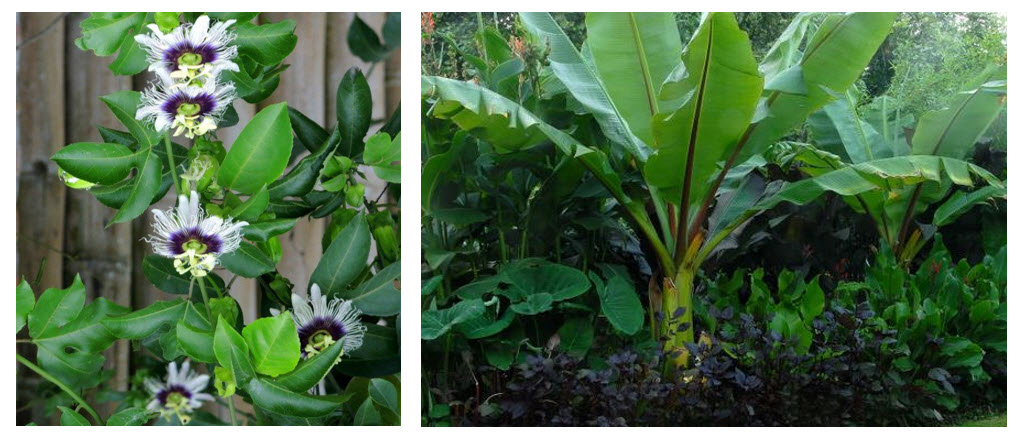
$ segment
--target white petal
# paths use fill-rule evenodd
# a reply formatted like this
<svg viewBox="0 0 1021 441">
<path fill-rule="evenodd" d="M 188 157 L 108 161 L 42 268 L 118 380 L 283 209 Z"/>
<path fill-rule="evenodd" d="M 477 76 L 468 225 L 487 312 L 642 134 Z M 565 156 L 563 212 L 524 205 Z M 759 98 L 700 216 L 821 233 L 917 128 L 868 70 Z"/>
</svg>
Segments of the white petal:
<svg viewBox="0 0 1021 441">
<path fill-rule="evenodd" d="M 189 30 L 189 39 L 193 44 L 197 45 L 203 42 L 207 35 L 209 27 L 209 17 L 206 15 L 202 15 L 196 19 L 196 20 Z"/>
</svg>

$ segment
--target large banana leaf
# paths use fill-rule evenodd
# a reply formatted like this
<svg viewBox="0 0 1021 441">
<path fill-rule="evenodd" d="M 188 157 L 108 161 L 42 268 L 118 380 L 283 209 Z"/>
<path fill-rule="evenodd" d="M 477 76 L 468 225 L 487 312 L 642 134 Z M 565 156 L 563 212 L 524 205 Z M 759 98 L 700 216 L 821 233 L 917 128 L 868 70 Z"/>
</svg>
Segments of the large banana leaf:
<svg viewBox="0 0 1021 441">
<path fill-rule="evenodd" d="M 644 163 L 649 154 L 649 147 L 640 141 L 630 129 L 627 122 L 616 107 L 607 90 L 599 78 L 594 66 L 587 62 L 564 32 L 548 13 L 520 13 L 522 22 L 531 34 L 550 47 L 549 61 L 551 70 L 570 92 L 596 119 L 606 136 L 613 142 L 622 146 L 640 162 Z"/>
<path fill-rule="evenodd" d="M 949 108 L 936 111 L 928 112 L 920 118 L 912 139 L 912 154 L 939 155 L 962 159 L 969 155 L 978 139 L 995 120 L 1004 106 L 1006 99 L 1006 66 L 991 66 L 969 83 L 964 92 L 959 93 L 952 101 Z"/>
<path fill-rule="evenodd" d="M 645 143 L 651 145 L 653 141 L 652 130 L 652 117 L 666 104 L 659 101 L 659 89 L 668 76 L 680 62 L 682 47 L 674 13 L 593 12 L 586 15 L 587 45 L 591 52 L 597 72 L 610 98 L 635 135 Z"/>
<path fill-rule="evenodd" d="M 796 126 L 804 121 L 806 117 L 833 99 L 833 93 L 843 93 L 861 74 L 888 33 L 897 13 L 858 12 L 860 13 L 836 14 L 828 16 L 812 36 L 799 62 L 772 78 L 766 88 L 771 89 L 763 102 L 769 113 L 757 123 L 739 157 L 737 162 L 761 151 L 778 140 Z M 797 88 L 798 79 L 804 84 Z"/>
<path fill-rule="evenodd" d="M 713 236 L 708 237 L 699 254 L 698 263 L 712 252 L 715 246 L 741 224 L 756 215 L 781 203 L 786 202 L 802 205 L 810 202 L 829 192 L 846 197 L 855 197 L 873 193 L 897 191 L 924 182 L 951 182 L 958 185 L 975 186 L 975 177 L 991 187 L 1004 188 L 1004 183 L 983 168 L 958 159 L 936 156 L 913 155 L 881 159 L 843 166 L 796 182 L 788 183 L 775 192 L 761 192 L 758 202 L 752 205 L 746 200 L 740 205 L 749 207 L 742 216 L 727 216 L 732 220 L 729 225 L 717 227 Z"/>
<path fill-rule="evenodd" d="M 806 35 L 811 35 L 822 21 L 819 17 L 823 17 L 828 13 L 822 12 L 803 12 L 798 13 L 763 58 L 761 65 L 761 69 L 767 81 L 773 80 L 779 74 L 796 64 L 803 56 L 802 46 Z"/>
<path fill-rule="evenodd" d="M 423 98 L 433 100 L 431 115 L 437 118 L 448 119 L 478 138 L 493 144 L 495 148 L 504 152 L 530 148 L 547 141 L 553 142 L 564 154 L 579 159 L 624 205 L 631 202 L 623 192 L 619 176 L 612 169 L 605 154 L 584 146 L 568 134 L 544 122 L 512 100 L 474 83 L 433 76 L 423 76 L 421 82 Z"/>
<path fill-rule="evenodd" d="M 845 92 L 844 97 L 826 105 L 820 110 L 811 115 L 808 120 L 809 125 L 815 145 L 853 163 L 859 163 L 894 156 L 893 150 L 884 137 L 870 124 L 860 117 L 856 110 L 857 101 L 852 88 Z"/>
<path fill-rule="evenodd" d="M 1006 182 L 1003 187 L 991 186 L 983 187 L 970 192 L 959 191 L 954 193 L 949 199 L 937 208 L 933 216 L 933 224 L 937 226 L 947 225 L 963 214 L 978 205 L 986 204 L 990 201 L 996 198 L 1006 199 Z"/>
<path fill-rule="evenodd" d="M 653 125 L 657 150 L 646 164 L 645 175 L 649 183 L 659 188 L 666 197 L 676 203 L 697 203 L 705 197 L 710 187 L 709 177 L 718 170 L 718 164 L 730 156 L 753 116 L 763 85 L 747 34 L 740 29 L 732 13 L 711 13 L 706 15 L 684 52 L 681 63 L 664 84 L 661 95 L 669 100 L 680 100 L 683 104 L 673 112 L 657 115 Z"/>
</svg>

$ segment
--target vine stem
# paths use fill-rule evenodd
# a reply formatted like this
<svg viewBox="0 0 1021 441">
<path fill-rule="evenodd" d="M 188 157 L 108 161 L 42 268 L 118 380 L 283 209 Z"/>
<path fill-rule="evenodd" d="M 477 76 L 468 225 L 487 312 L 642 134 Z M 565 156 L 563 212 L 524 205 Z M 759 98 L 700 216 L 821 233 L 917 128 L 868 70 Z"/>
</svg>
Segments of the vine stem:
<svg viewBox="0 0 1021 441">
<path fill-rule="evenodd" d="M 181 191 L 181 188 L 176 171 L 176 168 L 171 139 L 169 132 L 164 138 L 164 145 L 168 159 L 168 163 L 170 167 L 170 172 L 175 191 L 179 195 Z"/>
<path fill-rule="evenodd" d="M 105 421 L 98 414 L 84 399 L 65 384 L 37 365 L 33 363 L 19 354 L 16 354 L 17 361 L 30 369 L 57 386 L 66 393 L 73 399 L 79 403 L 92 417 L 99 425 L 105 425 Z"/>
<path fill-rule="evenodd" d="M 201 293 L 207 314 L 207 317 L 212 321 L 214 318 L 211 313 L 211 309 L 208 303 L 208 297 L 204 282 L 204 277 L 198 277 L 200 291 Z"/>
<path fill-rule="evenodd" d="M 231 422 L 233 426 L 238 426 L 235 407 L 234 402 L 234 397 L 227 397 L 228 406 L 230 411 Z"/>
</svg>

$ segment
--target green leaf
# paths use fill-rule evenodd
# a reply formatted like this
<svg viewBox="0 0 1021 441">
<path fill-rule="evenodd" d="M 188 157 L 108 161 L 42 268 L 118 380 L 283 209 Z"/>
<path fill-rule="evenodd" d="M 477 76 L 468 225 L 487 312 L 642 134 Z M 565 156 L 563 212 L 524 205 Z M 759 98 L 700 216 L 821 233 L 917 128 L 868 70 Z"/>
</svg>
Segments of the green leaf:
<svg viewBox="0 0 1021 441">
<path fill-rule="evenodd" d="M 575 317 L 569 319 L 562 325 L 558 331 L 560 338 L 560 347 L 569 355 L 580 358 L 584 356 L 592 345 L 594 337 L 594 330 L 590 321 L 586 318 Z"/>
<path fill-rule="evenodd" d="M 366 142 L 363 159 L 365 164 L 372 166 L 374 171 L 378 177 L 388 182 L 395 183 L 400 183 L 400 133 L 391 142 L 390 135 L 380 132 L 370 137 Z"/>
<path fill-rule="evenodd" d="M 73 176 L 96 184 L 109 185 L 117 183 L 128 177 L 137 160 L 135 152 L 119 144 L 107 143 L 75 143 L 67 146 L 58 151 L 52 158 L 61 168 Z"/>
<path fill-rule="evenodd" d="M 367 63 L 379 62 L 385 60 L 396 47 L 400 44 L 399 39 L 396 41 L 387 41 L 385 46 L 380 40 L 375 31 L 369 26 L 356 14 L 348 30 L 347 37 L 347 43 L 352 53 Z M 396 13 L 397 25 L 399 29 L 399 13 Z M 386 24 L 392 26 L 389 17 Z"/>
<path fill-rule="evenodd" d="M 258 68 L 258 74 L 253 77 L 247 70 L 243 63 L 238 72 L 228 71 L 221 73 L 223 80 L 231 82 L 235 85 L 238 95 L 246 101 L 253 104 L 259 103 L 264 100 L 275 91 L 279 84 L 280 80 L 280 73 L 287 68 L 287 64 L 271 69 Z"/>
<path fill-rule="evenodd" d="M 968 339 L 963 337 L 949 337 L 944 340 L 944 344 L 940 348 L 940 354 L 949 358 L 949 362 L 944 366 L 948 369 L 961 367 L 970 368 L 979 366 L 984 356 L 984 352 L 982 348 L 975 343 Z"/>
<path fill-rule="evenodd" d="M 345 74 L 338 86 L 336 97 L 336 109 L 338 128 L 341 140 L 337 153 L 351 158 L 361 153 L 364 138 L 371 122 L 372 110 L 372 101 L 371 92 L 366 79 L 358 68 L 352 67 Z"/>
<path fill-rule="evenodd" d="M 233 189 L 245 194 L 252 194 L 279 177 L 287 165 L 293 143 L 289 118 L 286 109 L 286 103 L 278 103 L 267 107 L 257 113 L 240 133 L 221 164 L 216 181 L 223 187 Z"/>
<path fill-rule="evenodd" d="M 363 314 L 380 317 L 392 316 L 400 313 L 401 301 L 400 291 L 394 284 L 400 279 L 400 260 L 381 270 L 370 279 L 351 291 L 341 292 L 339 297 L 351 300 L 356 308 L 361 310 Z"/>
<path fill-rule="evenodd" d="M 511 304 L 510 309 L 518 314 L 525 315 L 535 315 L 552 310 L 554 300 L 553 296 L 546 292 L 531 293 L 522 301 Z"/>
<path fill-rule="evenodd" d="M 100 100 L 104 102 L 118 120 L 123 124 L 136 140 L 142 149 L 155 145 L 161 141 L 162 137 L 153 128 L 139 120 L 135 119 L 136 112 L 141 103 L 141 93 L 136 91 L 124 90 L 100 97 Z"/>
<path fill-rule="evenodd" d="M 20 332 L 26 324 L 29 316 L 35 306 L 36 299 L 31 287 L 25 279 L 17 286 L 16 293 L 16 332 Z"/>
<path fill-rule="evenodd" d="M 146 12 L 120 12 L 122 13 L 102 14 L 94 13 L 88 18 L 82 21 L 80 26 L 82 31 L 81 45 L 92 50 L 99 56 L 111 56 L 121 47 L 123 39 L 132 39 L 129 30 L 133 28 L 138 31 L 146 17 Z"/>
<path fill-rule="evenodd" d="M 256 372 L 274 377 L 292 371 L 299 361 L 301 354 L 300 343 L 295 325 L 291 314 L 286 311 L 277 316 L 260 318 L 245 327 L 242 333 L 251 353 Z"/>
<path fill-rule="evenodd" d="M 160 191 L 162 181 L 162 164 L 158 155 L 150 150 L 140 165 L 134 184 L 128 196 L 108 226 L 117 223 L 127 222 L 141 215 L 150 205 Z"/>
<path fill-rule="evenodd" d="M 50 331 L 66 324 L 76 317 L 81 311 L 85 303 L 85 288 L 80 276 L 76 275 L 72 285 L 65 289 L 50 288 L 44 291 L 36 302 L 35 307 L 26 317 L 30 335 L 35 338 L 46 334 Z"/>
<path fill-rule="evenodd" d="M 397 329 L 378 325 L 371 323 L 364 323 L 367 328 L 363 338 L 363 345 L 350 353 L 350 358 L 347 358 L 336 366 L 336 370 L 348 376 L 381 377 L 398 373 L 401 369 L 399 343 Z"/>
<path fill-rule="evenodd" d="M 467 321 L 482 315 L 485 309 L 484 303 L 478 299 L 460 301 L 450 308 L 439 310 L 427 310 L 422 312 L 421 319 L 421 338 L 424 340 L 433 340 L 442 336 L 448 332 L 456 325 Z"/>
<path fill-rule="evenodd" d="M 329 140 L 331 134 L 314 121 L 293 107 L 288 107 L 288 113 L 295 135 L 303 146 L 310 151 L 316 151 L 325 143 Z"/>
<path fill-rule="evenodd" d="M 107 421 L 107 426 L 140 426 L 146 423 L 154 414 L 146 409 L 142 408 L 133 407 L 119 411 L 112 415 L 110 417 Z"/>
<path fill-rule="evenodd" d="M 116 339 L 101 323 L 108 315 L 126 312 L 125 308 L 101 298 L 88 305 L 68 323 L 58 328 L 50 328 L 46 331 L 33 337 L 33 341 L 38 347 L 37 358 L 39 365 L 72 388 L 84 388 L 96 385 L 103 379 L 95 373 L 102 367 L 105 358 L 100 354 L 111 346 Z"/>
<path fill-rule="evenodd" d="M 121 42 L 116 59 L 107 66 L 114 74 L 128 76 L 137 74 L 143 71 L 149 66 L 146 53 L 141 46 L 133 37 L 136 34 L 145 32 L 147 30 L 141 25 L 129 30 L 126 37 Z"/>
<path fill-rule="evenodd" d="M 455 326 L 455 329 L 469 339 L 479 339 L 489 337 L 497 334 L 510 326 L 517 314 L 511 309 L 504 310 L 498 319 L 496 314 L 487 308 L 485 312 L 481 315 L 472 319 L 467 320 Z"/>
<path fill-rule="evenodd" d="M 270 272 L 275 269 L 275 264 L 273 260 L 257 247 L 247 242 L 242 242 L 238 249 L 229 254 L 221 255 L 219 260 L 221 265 L 233 273 L 246 278 L 253 278 Z"/>
<path fill-rule="evenodd" d="M 649 183 L 658 187 L 675 203 L 700 204 L 712 189 L 712 175 L 718 170 L 718 164 L 729 159 L 753 116 L 763 85 L 748 37 L 739 27 L 733 13 L 710 13 L 701 24 L 682 55 L 682 64 L 670 74 L 663 86 L 662 97 L 682 102 L 676 110 L 666 109 L 655 117 L 652 126 L 656 151 L 644 168 Z"/>
<path fill-rule="evenodd" d="M 174 267 L 172 259 L 158 255 L 151 254 L 144 256 L 142 266 L 143 274 L 149 282 L 162 291 L 171 294 L 189 294 L 190 290 L 198 291 L 197 280 L 192 287 L 192 280 L 189 276 L 178 273 Z M 206 282 L 210 282 L 219 287 L 221 291 L 225 291 L 225 284 L 222 278 L 218 274 L 210 273 L 205 278 Z"/>
<path fill-rule="evenodd" d="M 1004 181 L 1004 187 L 988 186 L 980 188 L 970 192 L 957 191 L 948 199 L 935 210 L 933 217 L 933 225 L 940 226 L 948 225 L 959 217 L 964 214 L 977 205 L 983 204 L 987 203 L 995 198 L 1006 199 L 1006 184 Z"/>
<path fill-rule="evenodd" d="M 644 323 L 644 309 L 632 283 L 626 278 L 619 276 L 612 276 L 607 282 L 605 287 L 598 293 L 602 312 L 616 330 L 627 335 L 633 335 L 639 331 Z"/>
<path fill-rule="evenodd" d="M 353 420 L 353 424 L 357 426 L 371 426 L 380 425 L 382 421 L 381 415 L 374 405 L 372 399 L 368 398 L 358 407 Z"/>
<path fill-rule="evenodd" d="M 348 284 L 354 280 L 363 271 L 367 264 L 371 236 L 367 223 L 363 214 L 358 214 L 338 234 L 326 250 L 312 274 L 310 280 L 314 284 L 318 284 L 324 294 L 340 293 L 346 290 Z"/>
<path fill-rule="evenodd" d="M 334 396 L 312 396 L 294 392 L 261 378 L 252 378 L 245 389 L 251 397 L 254 404 L 265 409 L 285 415 L 301 417 L 314 417 L 328 415 L 338 408 L 349 396 L 344 395 Z"/>
<path fill-rule="evenodd" d="M 245 238 L 259 242 L 265 242 L 274 237 L 278 236 L 287 232 L 294 228 L 298 219 L 293 218 L 291 219 L 274 219 L 255 222 L 243 227 L 242 233 Z"/>
<path fill-rule="evenodd" d="M 752 130 L 735 163 L 740 163 L 774 143 L 796 126 L 804 122 L 806 117 L 833 99 L 832 93 L 841 94 L 858 79 L 889 32 L 897 13 L 886 13 L 860 12 L 828 15 L 810 39 L 796 64 L 801 70 L 807 93 L 790 93 L 774 90 L 764 99 L 769 111 Z"/>
<path fill-rule="evenodd" d="M 168 301 L 158 301 L 147 307 L 121 316 L 108 318 L 103 321 L 102 325 L 113 334 L 119 338 L 135 340 L 144 338 L 154 333 L 160 328 L 177 322 L 184 313 L 187 303 L 182 299 Z"/>
<path fill-rule="evenodd" d="M 343 344 L 333 344 L 318 354 L 307 359 L 301 360 L 294 369 L 277 377 L 275 383 L 294 392 L 304 392 L 309 390 L 325 377 L 333 367 L 340 359 L 343 354 Z"/>
<path fill-rule="evenodd" d="M 256 25 L 249 23 L 239 23 L 235 29 L 237 36 L 235 40 L 239 55 L 250 57 L 261 65 L 270 66 L 280 63 L 294 50 L 297 42 L 297 37 L 294 33 L 296 22 L 292 20 L 285 20 L 275 23 Z"/>
<path fill-rule="evenodd" d="M 64 406 L 57 406 L 61 413 L 60 420 L 60 425 L 63 426 L 92 426 L 91 425 L 86 418 L 74 410 Z"/>
<path fill-rule="evenodd" d="M 258 219 L 260 215 L 264 213 L 269 203 L 269 193 L 264 185 L 253 195 L 232 210 L 229 214 L 236 219 L 243 221 L 253 222 Z"/>
<path fill-rule="evenodd" d="M 640 163 L 644 163 L 649 153 L 648 147 L 643 144 L 628 127 L 627 122 L 618 110 L 593 65 L 585 60 L 568 37 L 548 12 L 525 12 L 519 14 L 521 21 L 529 32 L 541 43 L 550 47 L 549 61 L 552 72 L 567 88 L 575 99 L 594 116 L 606 136 L 612 141 L 622 146 L 636 158 Z"/>
<path fill-rule="evenodd" d="M 802 319 L 807 323 L 811 323 L 813 319 L 821 314 L 825 307 L 825 295 L 819 284 L 819 278 L 817 275 L 806 288 L 800 300 L 800 308 Z"/>
<path fill-rule="evenodd" d="M 937 155 L 963 159 L 970 155 L 978 139 L 998 117 L 1006 102 L 1006 89 L 1001 83 L 1006 81 L 1006 66 L 990 66 L 976 78 L 971 80 L 965 87 L 965 91 L 955 95 L 948 108 L 925 113 L 919 120 L 912 138 L 912 153 L 918 155 Z"/>
<path fill-rule="evenodd" d="M 243 337 L 223 319 L 218 319 L 213 341 L 213 348 L 216 359 L 219 364 L 230 371 L 238 384 L 245 384 L 255 378 L 255 369 L 250 358 L 248 345 Z"/>
<path fill-rule="evenodd" d="M 652 126 L 652 117 L 667 105 L 660 96 L 660 87 L 681 60 L 682 45 L 674 13 L 592 12 L 585 15 L 587 38 L 586 43 L 591 50 L 595 68 L 612 102 L 633 133 L 648 145 L 653 145 Z M 731 60 L 735 69 L 739 67 L 736 60 Z"/>
<path fill-rule="evenodd" d="M 369 394 L 372 400 L 376 403 L 395 412 L 399 412 L 400 408 L 397 389 L 393 384 L 385 379 L 379 378 L 374 378 L 370 380 L 369 390 Z"/>
</svg>

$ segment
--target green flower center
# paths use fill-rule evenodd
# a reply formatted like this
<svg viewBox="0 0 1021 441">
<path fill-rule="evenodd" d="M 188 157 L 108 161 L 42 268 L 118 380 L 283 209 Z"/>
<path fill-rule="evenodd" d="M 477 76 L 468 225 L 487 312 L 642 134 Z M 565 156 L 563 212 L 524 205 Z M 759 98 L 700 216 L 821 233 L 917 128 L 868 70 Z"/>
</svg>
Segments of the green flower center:
<svg viewBox="0 0 1021 441">
<path fill-rule="evenodd" d="M 179 65 L 196 66 L 202 64 L 203 60 L 201 54 L 191 53 L 185 53 L 179 57 L 177 61 Z"/>
<path fill-rule="evenodd" d="M 332 345 L 335 341 L 330 333 L 325 330 L 319 330 L 309 337 L 305 350 L 310 355 L 315 355 Z"/>
<path fill-rule="evenodd" d="M 197 115 L 201 110 L 201 105 L 194 103 L 183 103 L 178 106 L 177 110 L 178 114 L 187 117 L 191 117 Z"/>
<path fill-rule="evenodd" d="M 207 249 L 207 245 L 196 239 L 191 239 L 185 243 L 182 247 L 185 250 L 191 250 L 195 251 L 195 254 L 203 254 Z"/>
</svg>

